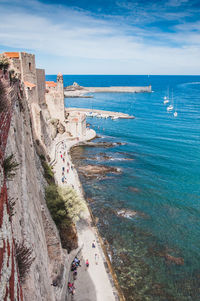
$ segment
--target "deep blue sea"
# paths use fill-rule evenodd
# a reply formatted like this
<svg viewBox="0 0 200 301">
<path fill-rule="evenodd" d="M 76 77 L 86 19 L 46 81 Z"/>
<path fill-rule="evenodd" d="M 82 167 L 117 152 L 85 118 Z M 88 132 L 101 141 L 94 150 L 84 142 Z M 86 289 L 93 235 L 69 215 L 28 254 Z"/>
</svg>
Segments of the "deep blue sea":
<svg viewBox="0 0 200 301">
<path fill-rule="evenodd" d="M 153 93 L 100 93 L 94 94 L 94 98 L 65 98 L 65 106 L 101 109 L 126 113 L 136 116 L 134 120 L 89 118 L 86 119 L 100 136 L 96 141 L 121 142 L 124 144 L 109 148 L 100 148 L 82 147 L 75 154 L 78 164 L 99 164 L 113 166 L 121 169 L 121 174 L 111 174 L 104 178 L 92 179 L 88 180 L 81 176 L 81 180 L 87 197 L 94 199 L 90 205 L 94 214 L 98 219 L 97 225 L 102 236 L 109 242 L 113 265 L 127 300 L 142 301 L 179 301 L 200 300 L 200 76 L 92 76 L 70 75 L 64 77 L 64 85 L 70 85 L 75 81 L 79 84 L 85 86 L 129 86 L 152 85 Z M 173 95 L 173 104 L 178 114 L 177 118 L 166 110 L 162 99 L 168 92 Z M 130 210 L 136 214 L 128 218 L 117 215 L 120 209 Z M 48 76 L 49 80 L 57 78 L 54 76 Z"/>
</svg>

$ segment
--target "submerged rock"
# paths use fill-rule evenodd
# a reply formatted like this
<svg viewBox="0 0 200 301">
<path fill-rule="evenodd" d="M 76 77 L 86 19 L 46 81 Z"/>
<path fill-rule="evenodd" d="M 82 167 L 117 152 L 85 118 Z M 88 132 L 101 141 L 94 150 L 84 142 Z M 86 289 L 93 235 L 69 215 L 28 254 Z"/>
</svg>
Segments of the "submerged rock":
<svg viewBox="0 0 200 301">
<path fill-rule="evenodd" d="M 108 148 L 122 145 L 126 145 L 126 143 L 118 142 L 95 142 L 97 143 L 93 142 L 80 142 L 78 145 L 74 146 L 74 148 L 82 146 L 93 147 L 99 147 Z"/>
<path fill-rule="evenodd" d="M 133 192 L 139 192 L 139 189 L 137 187 L 129 186 L 128 189 Z"/>
<path fill-rule="evenodd" d="M 119 216 L 126 218 L 131 218 L 137 216 L 137 211 L 122 209 L 117 211 L 116 210 L 116 214 Z"/>
<path fill-rule="evenodd" d="M 80 173 L 86 177 L 91 178 L 97 177 L 99 176 L 103 176 L 107 174 L 108 173 L 113 173 L 117 174 L 121 173 L 121 170 L 118 168 L 102 165 L 83 165 L 85 166 L 80 166 L 78 169 Z"/>
<path fill-rule="evenodd" d="M 89 203 L 93 203 L 94 201 L 92 198 L 88 197 L 87 200 Z"/>
<path fill-rule="evenodd" d="M 184 263 L 184 258 L 180 257 L 175 257 L 169 254 L 165 254 L 165 256 L 164 256 L 167 261 L 173 263 L 175 263 L 177 265 L 183 265 Z"/>
<path fill-rule="evenodd" d="M 116 214 L 121 217 L 128 218 L 130 219 L 131 218 L 139 216 L 140 217 L 145 217 L 147 216 L 143 213 L 138 211 L 127 209 L 122 209 L 115 211 Z"/>
</svg>

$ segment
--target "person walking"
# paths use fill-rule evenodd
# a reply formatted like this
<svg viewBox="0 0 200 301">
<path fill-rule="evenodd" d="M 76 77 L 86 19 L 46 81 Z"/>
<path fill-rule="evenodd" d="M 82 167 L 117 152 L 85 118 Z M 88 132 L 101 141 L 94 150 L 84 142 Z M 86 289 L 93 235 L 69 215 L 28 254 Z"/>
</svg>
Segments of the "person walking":
<svg viewBox="0 0 200 301">
<path fill-rule="evenodd" d="M 95 264 L 98 265 L 99 257 L 99 256 L 96 252 L 95 254 Z"/>
<path fill-rule="evenodd" d="M 89 266 L 89 262 L 87 258 L 86 261 L 86 270 Z"/>
</svg>

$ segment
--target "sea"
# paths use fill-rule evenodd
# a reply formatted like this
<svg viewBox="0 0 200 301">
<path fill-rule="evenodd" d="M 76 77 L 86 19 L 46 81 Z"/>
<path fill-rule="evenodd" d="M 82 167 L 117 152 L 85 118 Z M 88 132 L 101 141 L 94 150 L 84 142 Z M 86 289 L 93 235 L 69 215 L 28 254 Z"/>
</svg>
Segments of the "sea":
<svg viewBox="0 0 200 301">
<path fill-rule="evenodd" d="M 200 76 L 156 76 L 86 75 L 64 75 L 64 86 L 71 85 L 74 81 L 83 86 L 137 86 L 152 85 L 152 93 L 99 93 L 93 94 L 93 98 L 65 98 L 65 107 L 87 108 L 121 112 L 134 115 L 136 119 L 118 119 L 87 117 L 87 124 L 97 132 L 98 137 L 94 142 L 107 142 L 111 143 L 110 147 L 101 146 L 97 147 L 80 147 L 74 150 L 73 157 L 77 167 L 90 164 L 115 167 L 121 172 L 107 174 L 102 177 L 87 178 L 80 173 L 80 177 L 85 193 L 97 222 L 97 227 L 107 246 L 110 257 L 120 285 L 127 301 L 200 301 L 200 295 Z M 171 102 L 175 110 L 168 112 L 167 107 Z M 164 104 L 164 97 L 169 95 L 170 103 Z M 47 76 L 47 80 L 55 80 L 56 76 Z M 173 116 L 176 110 L 177 117 Z"/>
</svg>

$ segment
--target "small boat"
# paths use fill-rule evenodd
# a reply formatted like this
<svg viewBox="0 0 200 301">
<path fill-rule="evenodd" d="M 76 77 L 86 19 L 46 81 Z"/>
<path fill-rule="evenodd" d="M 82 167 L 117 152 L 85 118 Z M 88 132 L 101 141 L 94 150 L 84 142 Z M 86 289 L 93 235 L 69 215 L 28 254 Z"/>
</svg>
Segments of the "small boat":
<svg viewBox="0 0 200 301">
<path fill-rule="evenodd" d="M 168 90 L 167 94 L 168 96 L 164 96 L 164 98 L 162 99 L 164 99 L 163 103 L 165 104 L 169 103 L 169 87 L 168 86 Z"/>
<path fill-rule="evenodd" d="M 177 117 L 178 115 L 179 114 L 175 111 L 174 113 L 174 117 Z"/>
<path fill-rule="evenodd" d="M 167 111 L 172 111 L 173 109 L 173 105 L 170 105 L 167 107 Z"/>
<path fill-rule="evenodd" d="M 115 120 L 119 118 L 116 116 L 111 117 L 112 120 Z"/>
</svg>

